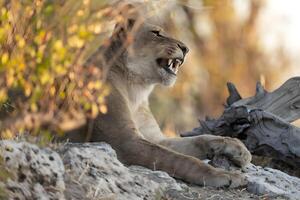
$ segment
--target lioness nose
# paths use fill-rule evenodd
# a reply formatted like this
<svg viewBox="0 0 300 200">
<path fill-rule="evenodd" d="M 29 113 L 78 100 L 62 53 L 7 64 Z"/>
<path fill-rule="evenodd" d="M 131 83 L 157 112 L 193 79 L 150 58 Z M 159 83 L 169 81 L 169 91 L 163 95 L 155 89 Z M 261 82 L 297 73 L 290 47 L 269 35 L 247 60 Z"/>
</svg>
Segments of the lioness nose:
<svg viewBox="0 0 300 200">
<path fill-rule="evenodd" d="M 182 43 L 178 43 L 179 48 L 182 50 L 184 55 L 186 55 L 187 54 L 189 50 L 187 46 L 186 45 Z"/>
</svg>

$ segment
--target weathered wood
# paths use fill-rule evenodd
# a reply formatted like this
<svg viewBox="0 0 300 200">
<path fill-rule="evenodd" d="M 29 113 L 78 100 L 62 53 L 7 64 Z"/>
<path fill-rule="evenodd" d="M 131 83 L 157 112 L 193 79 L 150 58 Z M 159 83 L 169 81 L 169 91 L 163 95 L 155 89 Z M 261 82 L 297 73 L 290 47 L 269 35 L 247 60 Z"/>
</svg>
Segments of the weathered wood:
<svg viewBox="0 0 300 200">
<path fill-rule="evenodd" d="M 243 105 L 248 107 L 247 108 L 251 110 L 256 109 L 260 109 L 271 113 L 279 117 L 288 122 L 292 122 L 300 118 L 300 77 L 294 77 L 285 82 L 281 87 L 270 93 L 263 88 L 260 83 L 257 83 L 255 96 L 249 98 L 241 99 L 236 98 L 235 102 L 228 100 L 233 98 L 233 96 L 237 96 L 236 92 L 238 93 L 233 84 L 229 84 L 228 88 L 230 95 L 227 100 L 227 104 L 228 102 L 230 106 L 238 107 Z"/>
<path fill-rule="evenodd" d="M 256 93 L 253 97 L 242 99 L 236 88 L 232 83 L 228 83 L 229 96 L 227 99 L 227 104 L 223 113 L 218 119 L 210 119 L 208 118 L 204 121 L 200 121 L 200 127 L 196 128 L 192 131 L 181 135 L 183 137 L 205 134 L 209 134 L 234 137 L 238 138 L 243 141 L 252 154 L 262 156 L 268 156 L 280 161 L 286 163 L 296 169 L 300 167 L 300 128 L 288 123 L 300 118 L 300 77 L 296 77 L 287 81 L 279 88 L 272 92 L 268 92 L 258 83 L 256 87 Z"/>
</svg>

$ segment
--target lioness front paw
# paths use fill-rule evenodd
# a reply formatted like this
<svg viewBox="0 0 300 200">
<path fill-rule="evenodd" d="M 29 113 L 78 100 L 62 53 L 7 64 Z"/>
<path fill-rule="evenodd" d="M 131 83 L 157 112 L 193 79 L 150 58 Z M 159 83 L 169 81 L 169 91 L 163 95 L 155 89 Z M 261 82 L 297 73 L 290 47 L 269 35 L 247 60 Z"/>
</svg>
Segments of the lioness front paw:
<svg viewBox="0 0 300 200">
<path fill-rule="evenodd" d="M 206 184 L 207 186 L 220 187 L 225 187 L 234 188 L 244 186 L 247 184 L 247 180 L 245 176 L 241 173 L 237 171 L 233 172 L 232 170 L 232 172 L 221 170 L 217 170 L 216 168 L 216 172 L 215 172 L 209 177 L 208 178 Z"/>
<path fill-rule="evenodd" d="M 251 162 L 252 157 L 251 154 L 245 146 L 241 141 L 235 138 L 225 137 L 223 137 L 219 139 L 211 142 L 210 146 L 212 150 L 214 155 L 223 155 L 225 156 L 231 161 L 235 164 L 241 167 L 243 167 L 247 165 Z"/>
</svg>

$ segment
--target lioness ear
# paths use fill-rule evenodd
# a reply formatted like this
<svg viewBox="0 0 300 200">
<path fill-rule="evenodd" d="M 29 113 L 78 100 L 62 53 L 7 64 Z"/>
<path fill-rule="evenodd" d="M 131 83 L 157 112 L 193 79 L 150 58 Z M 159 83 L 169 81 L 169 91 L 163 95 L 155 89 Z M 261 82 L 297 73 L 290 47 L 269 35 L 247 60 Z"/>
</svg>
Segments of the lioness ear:
<svg viewBox="0 0 300 200">
<path fill-rule="evenodd" d="M 123 22 L 117 23 L 115 27 L 114 32 L 113 34 L 118 37 L 122 38 L 127 35 L 125 34 L 127 33 L 131 31 L 132 31 L 133 28 L 135 24 L 135 21 L 137 20 L 133 19 L 128 19 Z"/>
<path fill-rule="evenodd" d="M 131 32 L 135 25 L 139 15 L 137 8 L 131 4 L 126 4 L 125 6 L 123 5 L 120 9 L 120 22 L 117 23 L 114 30 L 113 35 L 119 39 L 124 39 L 128 36 L 126 35 Z"/>
</svg>

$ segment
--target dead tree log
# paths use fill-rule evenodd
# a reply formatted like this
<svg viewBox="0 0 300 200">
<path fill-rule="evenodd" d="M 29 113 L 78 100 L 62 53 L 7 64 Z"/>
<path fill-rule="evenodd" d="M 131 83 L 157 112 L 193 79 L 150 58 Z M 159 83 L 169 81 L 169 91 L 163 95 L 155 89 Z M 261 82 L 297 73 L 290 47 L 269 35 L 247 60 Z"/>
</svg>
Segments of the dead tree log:
<svg viewBox="0 0 300 200">
<path fill-rule="evenodd" d="M 262 87 L 260 83 L 257 83 L 256 88 L 256 92 L 255 96 L 248 98 L 242 99 L 234 85 L 231 83 L 227 84 L 230 96 L 227 99 L 227 106 L 235 107 L 242 106 L 246 106 L 249 110 L 258 109 L 271 113 L 278 117 L 279 117 L 288 122 L 292 122 L 300 118 L 300 77 L 294 77 L 285 82 L 283 85 L 274 91 L 269 93 Z"/>
<path fill-rule="evenodd" d="M 242 99 L 235 86 L 231 83 L 227 84 L 229 92 L 224 112 L 218 119 L 211 119 L 207 118 L 203 121 L 200 121 L 200 127 L 194 129 L 193 131 L 181 134 L 182 137 L 194 136 L 204 134 L 209 134 L 234 137 L 238 138 L 243 141 L 252 154 L 262 156 L 266 156 L 287 164 L 293 168 L 300 169 L 300 128 L 289 123 L 300 118 L 300 77 L 296 77 L 290 79 L 273 92 L 268 92 L 258 83 L 256 87 L 256 93 L 253 97 Z"/>
</svg>

